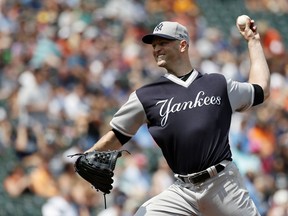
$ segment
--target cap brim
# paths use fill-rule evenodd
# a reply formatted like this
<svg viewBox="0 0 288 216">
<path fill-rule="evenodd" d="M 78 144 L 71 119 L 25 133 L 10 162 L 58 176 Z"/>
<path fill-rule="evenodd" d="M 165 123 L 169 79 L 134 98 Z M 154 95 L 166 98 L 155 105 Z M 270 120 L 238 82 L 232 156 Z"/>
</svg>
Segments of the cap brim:
<svg viewBox="0 0 288 216">
<path fill-rule="evenodd" d="M 152 44 L 154 37 L 156 36 L 172 40 L 176 40 L 176 38 L 163 34 L 148 34 L 142 37 L 142 41 L 147 44 Z"/>
</svg>

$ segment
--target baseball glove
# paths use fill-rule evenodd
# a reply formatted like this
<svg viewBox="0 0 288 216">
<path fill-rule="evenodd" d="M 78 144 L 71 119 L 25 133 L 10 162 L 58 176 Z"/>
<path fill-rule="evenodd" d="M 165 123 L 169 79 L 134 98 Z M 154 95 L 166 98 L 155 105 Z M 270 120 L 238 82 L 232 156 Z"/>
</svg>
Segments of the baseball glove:
<svg viewBox="0 0 288 216">
<path fill-rule="evenodd" d="M 122 156 L 122 152 L 125 151 L 131 154 L 126 150 L 101 151 L 94 151 L 84 153 L 80 153 L 72 155 L 68 155 L 71 157 L 75 156 L 79 156 L 74 164 L 75 170 L 80 176 L 88 182 L 98 191 L 103 192 L 105 198 L 105 194 L 109 194 L 113 188 L 112 184 L 114 181 L 113 179 L 115 166 L 118 158 Z M 105 206 L 106 208 L 106 201 Z"/>
</svg>

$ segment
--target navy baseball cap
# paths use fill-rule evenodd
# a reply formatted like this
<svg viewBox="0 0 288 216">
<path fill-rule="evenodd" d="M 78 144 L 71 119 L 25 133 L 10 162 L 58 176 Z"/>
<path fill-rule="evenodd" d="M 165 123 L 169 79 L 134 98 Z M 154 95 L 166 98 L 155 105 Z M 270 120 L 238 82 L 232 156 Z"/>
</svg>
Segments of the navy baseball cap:
<svg viewBox="0 0 288 216">
<path fill-rule="evenodd" d="M 164 21 L 160 23 L 154 28 L 154 30 L 152 34 L 148 34 L 142 37 L 142 41 L 147 44 L 152 44 L 154 37 L 155 36 L 163 37 L 164 38 L 174 40 L 185 40 L 189 45 L 189 35 L 186 27 L 177 22 Z"/>
</svg>

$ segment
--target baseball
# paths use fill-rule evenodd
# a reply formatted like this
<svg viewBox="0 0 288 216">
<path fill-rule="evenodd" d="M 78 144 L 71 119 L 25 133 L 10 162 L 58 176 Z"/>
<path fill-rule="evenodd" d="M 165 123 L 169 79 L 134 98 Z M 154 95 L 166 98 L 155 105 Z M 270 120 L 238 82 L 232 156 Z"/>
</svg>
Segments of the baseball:
<svg viewBox="0 0 288 216">
<path fill-rule="evenodd" d="M 242 16 L 238 16 L 237 20 L 237 24 L 240 29 L 240 30 L 244 30 L 246 26 L 247 20 L 250 20 L 250 17 L 246 15 L 240 15 Z"/>
</svg>

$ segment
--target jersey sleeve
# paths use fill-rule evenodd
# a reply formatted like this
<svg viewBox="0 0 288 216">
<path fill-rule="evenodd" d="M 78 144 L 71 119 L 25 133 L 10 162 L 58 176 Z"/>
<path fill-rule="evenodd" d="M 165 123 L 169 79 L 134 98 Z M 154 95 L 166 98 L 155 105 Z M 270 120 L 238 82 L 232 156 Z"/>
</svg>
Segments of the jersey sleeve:
<svg viewBox="0 0 288 216">
<path fill-rule="evenodd" d="M 228 79 L 227 82 L 227 87 L 228 95 L 232 110 L 233 110 L 233 112 L 237 111 L 239 112 L 244 111 L 252 107 L 254 100 L 254 89 L 253 85 L 247 82 L 242 82 L 234 81 L 230 79 Z"/>
<path fill-rule="evenodd" d="M 117 111 L 110 122 L 110 126 L 114 129 L 126 136 L 132 137 L 137 131 L 141 125 L 142 125 L 147 122 L 147 120 L 145 112 L 142 105 L 137 96 L 135 90 L 129 97 L 128 101 Z"/>
</svg>

